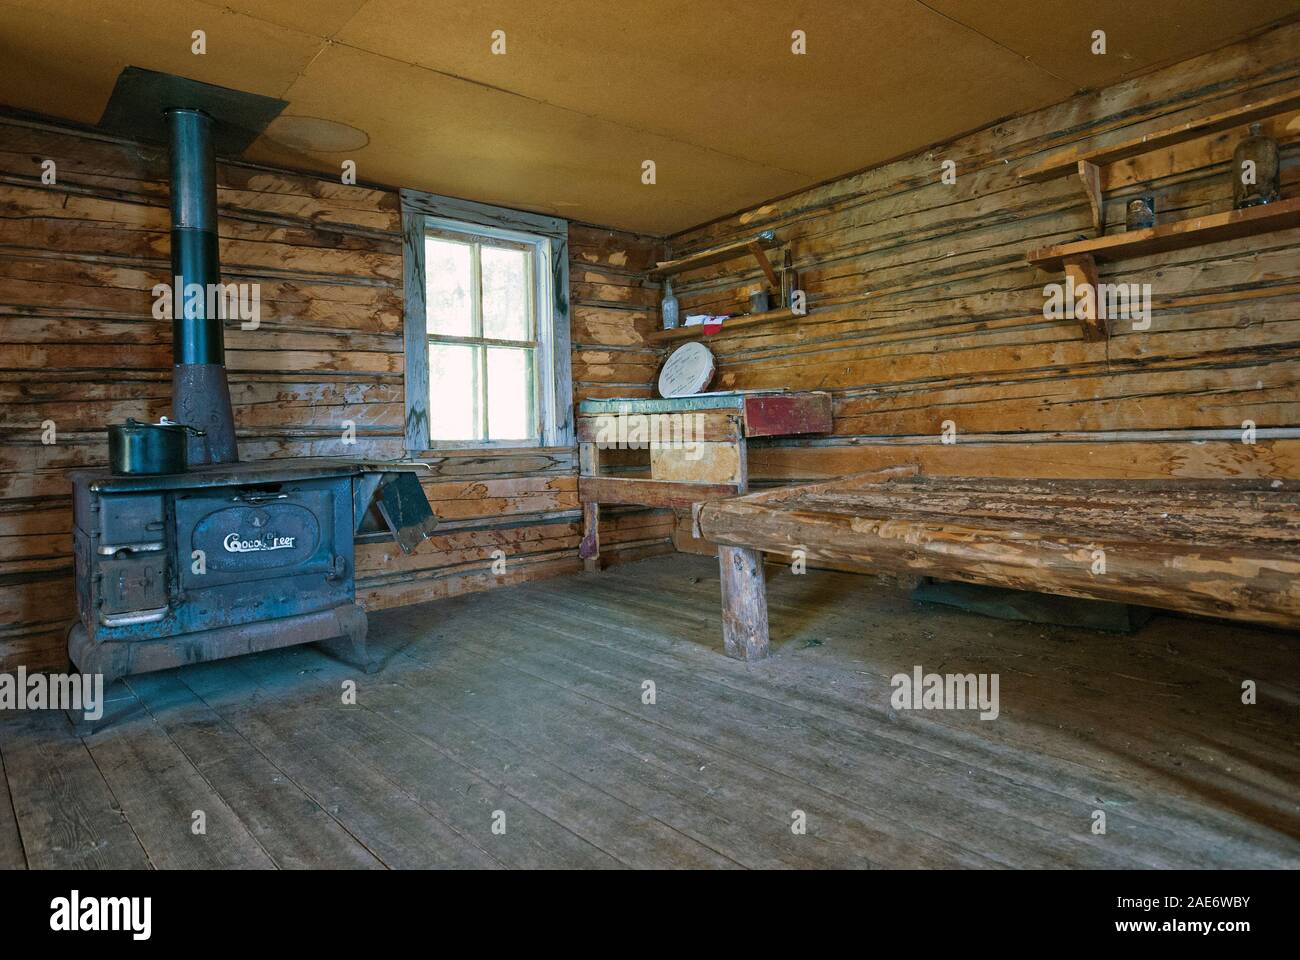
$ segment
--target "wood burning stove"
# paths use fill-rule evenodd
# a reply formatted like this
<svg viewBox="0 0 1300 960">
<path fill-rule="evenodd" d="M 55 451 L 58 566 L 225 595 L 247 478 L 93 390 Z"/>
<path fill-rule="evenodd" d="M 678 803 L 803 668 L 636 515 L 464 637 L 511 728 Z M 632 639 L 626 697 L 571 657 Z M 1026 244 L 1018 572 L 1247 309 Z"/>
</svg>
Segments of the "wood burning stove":
<svg viewBox="0 0 1300 960">
<path fill-rule="evenodd" d="M 82 673 L 103 674 L 106 684 L 122 676 L 316 640 L 342 659 L 368 670 L 365 612 L 355 603 L 354 537 L 366 526 L 372 504 L 392 520 L 406 510 L 404 525 L 394 532 L 409 543 L 426 537 L 434 523 L 415 474 L 376 464 L 340 459 L 309 459 L 208 466 L 179 474 L 121 477 L 104 470 L 74 471 L 74 538 L 79 621 L 69 632 L 69 656 Z M 401 509 L 386 509 L 385 502 L 402 502 Z"/>
<path fill-rule="evenodd" d="M 368 670 L 365 611 L 355 602 L 355 538 L 390 533 L 408 554 L 437 524 L 415 474 L 423 465 L 322 458 L 239 463 L 224 361 L 222 320 L 209 297 L 183 298 L 187 308 L 174 317 L 173 418 L 198 429 L 189 432 L 184 472 L 121 475 L 106 469 L 73 471 L 77 622 L 68 634 L 69 658 L 82 673 L 103 674 L 105 685 L 123 676 L 307 642 L 319 642 L 338 657 Z M 166 112 L 171 152 L 172 276 L 182 289 L 219 283 L 212 117 L 187 102 Z M 169 95 L 210 101 L 229 111 L 243 94 L 167 77 Z M 85 715 L 74 719 L 86 731 Z"/>
</svg>

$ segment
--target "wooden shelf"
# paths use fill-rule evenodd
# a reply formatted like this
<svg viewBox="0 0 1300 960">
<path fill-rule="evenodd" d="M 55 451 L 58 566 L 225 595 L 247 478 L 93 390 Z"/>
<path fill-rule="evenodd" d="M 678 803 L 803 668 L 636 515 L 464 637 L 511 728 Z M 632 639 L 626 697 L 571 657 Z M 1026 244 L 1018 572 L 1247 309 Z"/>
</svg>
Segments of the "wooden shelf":
<svg viewBox="0 0 1300 960">
<path fill-rule="evenodd" d="M 1258 101 L 1172 127 L 1155 131 L 1108 146 L 1086 150 L 1072 149 L 1053 155 L 1035 166 L 1024 169 L 1018 174 L 1021 179 L 1040 182 L 1074 174 L 1079 171 L 1080 162 L 1101 166 L 1236 127 L 1295 109 L 1300 109 L 1300 90 Z"/>
<path fill-rule="evenodd" d="M 773 285 L 779 288 L 779 283 L 766 256 L 760 252 L 778 244 L 774 231 L 767 230 L 750 239 L 737 241 L 703 252 L 672 260 L 658 262 L 649 275 L 653 279 L 660 279 L 690 270 L 753 254 L 758 258 Z"/>
<path fill-rule="evenodd" d="M 1027 256 L 1028 263 L 1051 269 L 1063 269 L 1068 261 L 1086 257 L 1099 261 L 1112 261 L 1155 254 L 1193 246 L 1235 239 L 1300 226 L 1300 197 L 1259 206 L 1213 214 L 1149 228 L 1031 250 Z"/>
<path fill-rule="evenodd" d="M 741 329 L 795 319 L 797 315 L 789 307 L 760 313 L 738 316 L 727 319 L 718 331 L 710 336 L 718 336 Z M 651 342 L 656 343 L 699 338 L 704 336 L 704 325 L 694 325 L 653 332 L 647 339 Z"/>
</svg>

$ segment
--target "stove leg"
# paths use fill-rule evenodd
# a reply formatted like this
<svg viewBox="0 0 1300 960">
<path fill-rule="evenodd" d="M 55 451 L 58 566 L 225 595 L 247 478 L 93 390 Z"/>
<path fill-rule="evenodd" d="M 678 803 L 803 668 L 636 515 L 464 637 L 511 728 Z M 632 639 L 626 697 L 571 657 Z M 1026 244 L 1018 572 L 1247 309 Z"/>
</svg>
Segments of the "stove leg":
<svg viewBox="0 0 1300 960">
<path fill-rule="evenodd" d="M 116 715 L 110 718 L 107 711 L 106 694 L 110 687 L 126 673 L 118 647 L 108 649 L 92 644 L 83 623 L 75 622 L 67 631 L 67 647 L 70 661 L 81 676 L 90 678 L 90 686 L 99 690 L 101 700 L 93 709 L 65 709 L 77 737 L 89 736 L 121 717 Z M 102 677 L 102 685 L 95 683 L 96 677 Z"/>
<path fill-rule="evenodd" d="M 318 646 L 335 658 L 359 669 L 368 674 L 376 672 L 381 666 L 379 660 L 370 658 L 366 641 L 368 629 L 367 619 L 364 609 L 355 603 L 336 609 L 335 613 L 341 632 L 340 636 L 318 641 Z"/>
<path fill-rule="evenodd" d="M 104 715 L 93 718 L 84 710 L 66 710 L 65 712 L 73 728 L 74 735 L 78 737 L 89 737 L 106 727 L 112 722 L 108 716 Z"/>
</svg>

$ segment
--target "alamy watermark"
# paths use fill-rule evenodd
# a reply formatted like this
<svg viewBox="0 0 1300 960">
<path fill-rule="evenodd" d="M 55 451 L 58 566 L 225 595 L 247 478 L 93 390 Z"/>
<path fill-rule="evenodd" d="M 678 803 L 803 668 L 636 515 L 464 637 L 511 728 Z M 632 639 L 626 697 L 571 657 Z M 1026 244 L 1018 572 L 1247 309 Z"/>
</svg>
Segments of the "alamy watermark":
<svg viewBox="0 0 1300 960">
<path fill-rule="evenodd" d="M 1091 315 L 1101 319 L 1131 319 L 1133 331 L 1149 330 L 1151 323 L 1151 284 L 1075 283 L 1073 276 L 1067 276 L 1065 283 L 1048 283 L 1043 288 L 1044 303 L 1043 315 L 1046 320 L 1072 319 L 1082 315 Z"/>
<path fill-rule="evenodd" d="M 891 705 L 897 710 L 962 710 L 979 709 L 981 720 L 993 720 L 999 716 L 999 674 L 952 674 L 924 673 L 922 665 L 915 665 L 911 674 L 897 673 L 891 679 Z"/>
<path fill-rule="evenodd" d="M 182 277 L 176 276 L 173 283 L 157 283 L 151 290 L 154 300 L 152 315 L 156 319 L 215 317 L 223 320 L 238 319 L 243 330 L 256 330 L 260 325 L 260 283 L 210 283 L 205 285 L 197 283 L 182 284 Z"/>
<path fill-rule="evenodd" d="M 682 449 L 686 460 L 697 460 L 702 457 L 705 449 L 702 439 L 705 429 L 706 417 L 701 413 L 620 414 L 601 414 L 596 417 L 596 446 L 601 449 Z"/>
<path fill-rule="evenodd" d="M 56 897 L 51 902 L 50 929 L 55 932 L 129 932 L 135 941 L 149 940 L 151 936 L 152 897 L 103 897 L 83 896 L 74 888 L 68 897 Z"/>
<path fill-rule="evenodd" d="M 16 674 L 0 674 L 0 711 L 15 710 L 42 710 L 49 709 L 82 712 L 88 721 L 102 719 L 104 706 L 104 678 L 102 674 L 68 674 L 36 673 L 28 674 L 25 667 L 19 667 Z"/>
</svg>

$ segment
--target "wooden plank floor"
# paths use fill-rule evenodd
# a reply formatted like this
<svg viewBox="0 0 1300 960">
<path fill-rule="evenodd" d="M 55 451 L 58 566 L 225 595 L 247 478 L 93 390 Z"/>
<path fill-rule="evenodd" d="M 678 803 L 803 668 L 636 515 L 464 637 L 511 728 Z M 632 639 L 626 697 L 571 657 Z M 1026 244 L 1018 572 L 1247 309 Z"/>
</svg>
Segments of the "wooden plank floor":
<svg viewBox="0 0 1300 960">
<path fill-rule="evenodd" d="M 377 613 L 370 633 L 387 664 L 366 677 L 306 647 L 133 678 L 113 692 L 117 724 L 82 741 L 59 714 L 12 715 L 0 722 L 0 867 L 396 868 L 409 867 L 1300 867 L 1300 674 L 1297 635 L 1160 615 L 1133 637 L 1008 622 L 911 602 L 905 593 L 868 577 L 768 568 L 774 657 L 748 665 L 721 656 L 716 563 L 681 553 L 608 570 Z M 974 712 L 893 710 L 889 677 L 920 664 L 927 672 L 998 673 L 1001 716 L 984 722 Z M 1256 681 L 1259 703 L 1241 704 L 1241 682 Z M 1106 813 L 1105 835 L 1091 832 L 1097 810 Z M 806 834 L 791 832 L 795 810 L 806 818 Z"/>
</svg>

